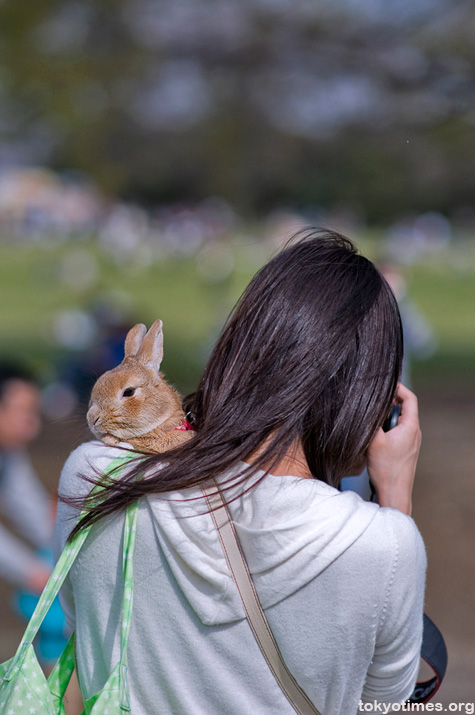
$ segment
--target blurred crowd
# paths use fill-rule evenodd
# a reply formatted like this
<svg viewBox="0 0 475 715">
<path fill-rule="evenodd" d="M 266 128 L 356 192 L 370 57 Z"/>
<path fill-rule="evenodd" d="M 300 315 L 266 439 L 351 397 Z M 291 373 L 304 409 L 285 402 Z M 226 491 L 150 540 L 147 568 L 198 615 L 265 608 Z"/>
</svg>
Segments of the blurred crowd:
<svg viewBox="0 0 475 715">
<path fill-rule="evenodd" d="M 199 202 L 146 207 L 107 198 L 92 182 L 77 174 L 59 174 L 43 167 L 0 168 L 0 244 L 33 244 L 48 248 L 68 244 L 67 249 L 56 253 L 58 283 L 77 296 L 76 306 L 57 308 L 47 328 L 49 342 L 57 347 L 59 357 L 54 372 L 42 395 L 46 414 L 60 419 L 69 415 L 79 406 L 86 405 L 94 377 L 121 361 L 123 341 L 127 329 L 137 321 L 133 297 L 118 285 L 112 292 L 101 289 L 101 254 L 122 269 L 139 271 L 170 257 L 193 258 L 197 277 L 206 285 L 224 285 L 236 269 L 236 255 L 232 243 L 237 237 L 251 273 L 293 233 L 308 225 L 333 228 L 354 237 L 367 231 L 364 214 L 359 206 L 341 204 L 329 210 L 314 205 L 299 211 L 287 208 L 272 211 L 256 226 L 245 222 L 227 201 L 215 197 Z M 457 227 L 441 214 L 434 212 L 403 217 L 393 223 L 382 237 L 381 260 L 392 266 L 390 273 L 396 282 L 408 326 L 413 326 L 410 342 L 416 353 L 432 351 L 430 331 L 405 295 L 403 271 L 398 268 L 443 251 L 465 231 L 475 228 L 475 214 L 468 211 L 457 216 Z M 216 322 L 221 324 L 224 317 L 217 307 Z"/>
<path fill-rule="evenodd" d="M 152 260 L 170 252 L 181 254 L 193 253 L 205 243 L 217 239 L 233 230 L 238 220 L 237 215 L 228 203 L 218 198 L 211 198 L 193 205 L 178 204 L 147 209 L 138 205 L 108 199 L 89 180 L 73 174 L 60 175 L 44 168 L 12 168 L 0 170 L 0 241 L 44 242 L 60 242 L 94 236 L 103 249 L 114 254 L 117 260 L 126 260 L 138 251 Z"/>
<path fill-rule="evenodd" d="M 171 254 L 185 255 L 194 254 L 204 245 L 225 240 L 244 223 L 230 203 L 219 197 L 212 197 L 203 201 L 146 207 L 133 203 L 109 199 L 89 180 L 75 173 L 60 175 L 47 168 L 0 168 L 0 242 L 57 242 L 94 237 L 98 245 L 120 262 L 134 261 L 148 263 Z M 409 264 L 429 255 L 443 251 L 454 241 L 475 233 L 475 209 L 467 207 L 458 210 L 450 219 L 438 212 L 416 213 L 401 216 L 387 227 L 384 240 L 386 257 L 403 264 Z M 328 210 L 318 206 L 307 207 L 302 210 L 273 210 L 263 219 L 267 229 L 262 238 L 274 241 L 303 225 L 321 225 L 352 233 L 366 229 L 362 208 L 354 205 L 341 205 Z M 83 265 L 82 275 L 95 269 Z M 78 276 L 77 270 L 71 270 L 71 280 Z"/>
</svg>

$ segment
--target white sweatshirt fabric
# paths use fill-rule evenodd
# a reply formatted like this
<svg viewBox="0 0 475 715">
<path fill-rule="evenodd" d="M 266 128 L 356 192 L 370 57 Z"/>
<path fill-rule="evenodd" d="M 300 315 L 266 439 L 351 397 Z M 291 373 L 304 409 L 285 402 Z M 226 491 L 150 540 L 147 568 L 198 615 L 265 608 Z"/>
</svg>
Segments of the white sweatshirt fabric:
<svg viewBox="0 0 475 715">
<path fill-rule="evenodd" d="M 422 539 L 412 519 L 398 511 L 368 503 L 352 492 L 341 493 L 321 481 L 269 474 L 259 485 L 230 504 L 231 515 L 264 610 L 287 665 L 298 682 L 323 715 L 347 715 L 358 712 L 358 702 L 399 703 L 411 695 L 419 667 L 426 558 Z M 197 489 L 143 498 L 140 502 L 134 560 L 133 612 L 128 651 L 132 715 L 291 715 L 294 711 L 276 683 L 251 632 L 211 518 Z M 123 516 L 120 512 L 94 525 L 62 589 L 62 603 L 71 626 L 76 626 L 79 680 L 86 699 L 100 690 L 119 658 Z M 59 491 L 63 495 L 86 494 L 91 485 L 77 476 L 102 471 L 123 451 L 90 441 L 73 452 L 63 468 Z M 60 552 L 78 516 L 77 510 L 60 502 L 55 533 L 56 554 Z"/>
</svg>

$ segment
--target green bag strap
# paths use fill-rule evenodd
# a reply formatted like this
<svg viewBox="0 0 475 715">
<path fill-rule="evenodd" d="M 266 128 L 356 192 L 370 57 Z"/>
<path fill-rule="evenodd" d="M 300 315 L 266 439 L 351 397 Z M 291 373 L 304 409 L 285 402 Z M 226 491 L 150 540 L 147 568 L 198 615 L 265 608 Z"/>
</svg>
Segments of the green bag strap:
<svg viewBox="0 0 475 715">
<path fill-rule="evenodd" d="M 4 678 L 5 682 L 11 680 L 22 666 L 28 648 L 32 643 L 48 611 L 51 606 L 92 527 L 92 524 L 79 532 L 69 544 L 65 547 L 56 564 L 44 589 L 26 629 L 21 643 Z M 130 622 L 133 582 L 130 582 L 132 571 L 132 551 L 126 540 L 132 538 L 132 549 L 135 536 L 135 527 L 137 516 L 138 501 L 127 509 L 125 529 L 127 533 L 127 539 L 124 532 L 124 563 L 129 562 L 128 569 L 124 568 L 124 577 L 126 572 L 129 580 L 129 588 L 124 590 L 124 602 L 123 606 L 127 603 L 126 607 L 128 626 L 122 629 L 122 640 L 126 645 Z M 113 460 L 105 474 L 111 474 L 115 470 L 124 466 L 134 458 L 128 453 Z M 90 492 L 100 494 L 102 487 L 98 485 Z M 133 512 L 128 516 L 129 509 Z M 87 512 L 83 511 L 80 518 Z M 130 600 L 130 610 L 128 604 Z"/>
<path fill-rule="evenodd" d="M 124 527 L 123 544 L 123 579 L 124 587 L 121 616 L 121 657 L 119 666 L 120 670 L 120 691 L 119 695 L 121 710 L 126 711 L 131 711 L 129 691 L 127 655 L 127 647 L 130 628 L 133 600 L 133 558 L 139 502 L 138 501 L 127 507 Z M 75 666 L 75 652 L 74 645 L 75 633 L 73 633 L 55 666 L 48 680 L 51 693 L 60 701 L 64 695 L 65 688 L 70 679 Z"/>
<path fill-rule="evenodd" d="M 121 650 L 120 669 L 121 673 L 120 684 L 120 705 L 123 710 L 131 710 L 129 694 L 128 675 L 127 646 L 130 629 L 133 601 L 133 557 L 135 541 L 139 502 L 137 501 L 127 507 L 124 530 L 123 563 L 123 580 L 124 586 L 121 619 Z"/>
<path fill-rule="evenodd" d="M 51 693 L 58 703 L 62 702 L 68 684 L 70 680 L 75 667 L 74 649 L 75 645 L 75 633 L 73 632 L 70 637 L 58 660 L 56 662 L 48 678 L 48 686 Z"/>
</svg>

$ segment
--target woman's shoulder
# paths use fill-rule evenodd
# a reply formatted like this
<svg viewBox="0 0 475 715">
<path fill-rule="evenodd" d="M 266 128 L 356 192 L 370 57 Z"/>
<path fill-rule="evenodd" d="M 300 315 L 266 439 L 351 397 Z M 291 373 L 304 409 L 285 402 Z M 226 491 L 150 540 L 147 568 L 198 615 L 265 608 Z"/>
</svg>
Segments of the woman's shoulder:
<svg viewBox="0 0 475 715">
<path fill-rule="evenodd" d="M 365 501 L 357 494 L 350 492 L 343 492 L 336 498 L 342 501 L 348 500 L 351 504 L 353 519 L 367 525 L 365 529 L 361 531 L 361 536 L 359 540 L 367 555 L 370 553 L 375 563 L 379 561 L 383 564 L 393 560 L 406 565 L 407 570 L 415 569 L 425 571 L 426 563 L 426 553 L 422 536 L 413 518 L 394 508 L 382 507 L 375 503 Z"/>
<path fill-rule="evenodd" d="M 125 454 L 124 449 L 119 448 L 106 445 L 99 441 L 95 440 L 83 443 L 71 452 L 64 465 L 61 474 L 59 485 L 60 494 L 78 496 L 78 490 L 81 494 L 86 493 L 91 489 L 91 484 L 88 480 L 89 477 L 95 480 L 106 471 L 114 459 Z"/>
<path fill-rule="evenodd" d="M 377 514 L 377 525 L 384 525 L 385 528 L 393 531 L 398 537 L 399 544 L 408 543 L 406 544 L 422 543 L 422 537 L 418 528 L 413 518 L 409 516 L 397 509 L 388 507 L 379 507 Z"/>
<path fill-rule="evenodd" d="M 368 536 L 372 542 L 375 552 L 392 552 L 393 562 L 401 569 L 406 572 L 417 571 L 425 572 L 426 564 L 426 555 L 424 542 L 421 534 L 414 520 L 409 516 L 396 509 L 385 507 L 380 507 L 377 512 L 369 530 Z"/>
</svg>

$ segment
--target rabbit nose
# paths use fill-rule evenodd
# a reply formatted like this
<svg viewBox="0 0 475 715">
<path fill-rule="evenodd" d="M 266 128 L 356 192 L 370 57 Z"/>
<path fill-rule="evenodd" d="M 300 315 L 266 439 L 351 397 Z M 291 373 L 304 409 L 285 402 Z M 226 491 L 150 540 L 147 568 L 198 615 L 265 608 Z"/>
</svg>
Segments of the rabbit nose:
<svg viewBox="0 0 475 715">
<path fill-rule="evenodd" d="M 90 407 L 87 414 L 87 420 L 92 424 L 96 425 L 99 420 L 100 416 L 100 414 L 97 409 L 98 408 Z"/>
</svg>

